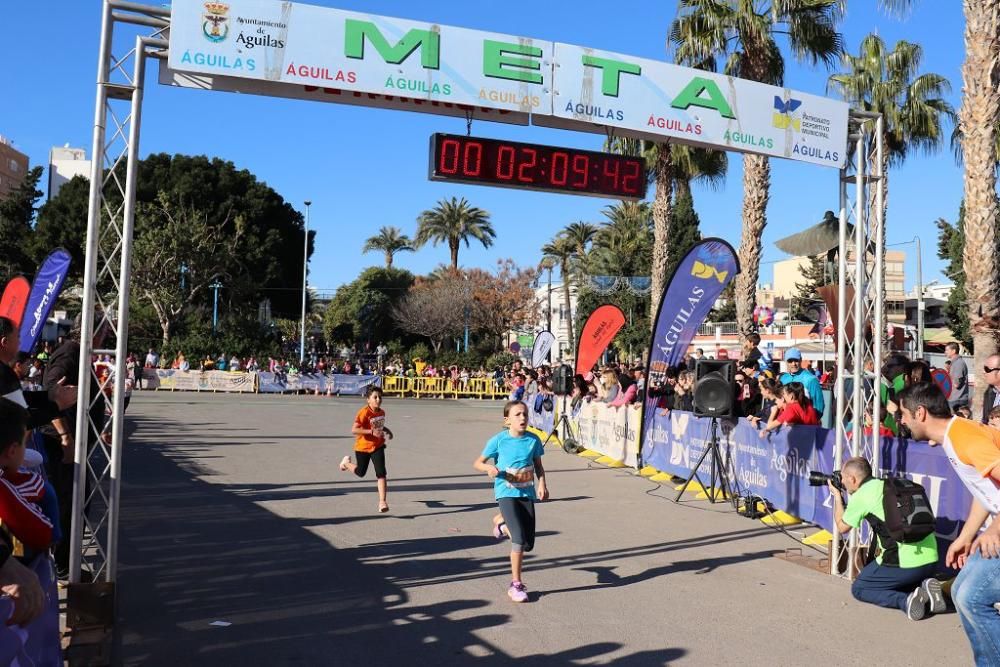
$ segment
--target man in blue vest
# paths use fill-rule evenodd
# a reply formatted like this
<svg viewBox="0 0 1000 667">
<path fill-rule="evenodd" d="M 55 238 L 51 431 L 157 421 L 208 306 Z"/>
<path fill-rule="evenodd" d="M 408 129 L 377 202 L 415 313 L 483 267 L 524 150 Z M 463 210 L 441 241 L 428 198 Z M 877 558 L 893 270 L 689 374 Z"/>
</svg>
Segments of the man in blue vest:
<svg viewBox="0 0 1000 667">
<path fill-rule="evenodd" d="M 790 348 L 785 352 L 784 359 L 786 363 L 786 372 L 780 376 L 780 382 L 784 385 L 794 382 L 798 382 L 802 384 L 815 409 L 822 416 L 825 406 L 821 384 L 815 375 L 802 367 L 802 359 L 801 352 L 796 348 Z"/>
</svg>

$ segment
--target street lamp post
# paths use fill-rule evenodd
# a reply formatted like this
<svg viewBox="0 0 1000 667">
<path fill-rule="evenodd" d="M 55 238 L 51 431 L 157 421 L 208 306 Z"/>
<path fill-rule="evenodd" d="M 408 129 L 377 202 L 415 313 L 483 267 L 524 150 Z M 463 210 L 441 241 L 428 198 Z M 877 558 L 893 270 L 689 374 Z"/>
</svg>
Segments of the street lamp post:
<svg viewBox="0 0 1000 667">
<path fill-rule="evenodd" d="M 301 319 L 300 350 L 300 364 L 305 358 L 304 354 L 305 346 L 305 331 L 306 309 L 308 250 L 309 221 L 311 201 L 305 200 L 306 211 L 304 241 L 303 272 Z"/>
<path fill-rule="evenodd" d="M 213 304 L 212 334 L 215 335 L 217 327 L 218 309 L 218 292 L 223 286 L 217 279 L 208 287 L 214 291 Z"/>
<path fill-rule="evenodd" d="M 923 285 L 922 278 L 922 266 L 921 243 L 919 236 L 915 236 L 914 239 L 916 243 L 917 253 L 917 359 L 924 360 L 924 310 L 925 310 Z"/>
</svg>

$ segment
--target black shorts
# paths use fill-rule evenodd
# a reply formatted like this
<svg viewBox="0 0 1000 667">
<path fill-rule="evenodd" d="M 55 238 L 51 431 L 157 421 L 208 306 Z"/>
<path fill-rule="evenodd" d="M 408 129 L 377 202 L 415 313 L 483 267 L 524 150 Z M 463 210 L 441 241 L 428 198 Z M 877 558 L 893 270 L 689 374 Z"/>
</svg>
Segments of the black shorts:
<svg viewBox="0 0 1000 667">
<path fill-rule="evenodd" d="M 383 446 L 371 453 L 365 452 L 355 451 L 356 463 L 356 467 L 355 474 L 359 477 L 363 477 L 366 475 L 370 462 L 374 467 L 376 478 L 387 478 L 385 458 L 385 447 Z"/>
<path fill-rule="evenodd" d="M 534 546 L 535 534 L 535 520 L 534 501 L 529 498 L 522 498 L 506 497 L 497 499 L 500 511 L 507 526 L 512 545 L 512 551 L 531 552 Z"/>
</svg>

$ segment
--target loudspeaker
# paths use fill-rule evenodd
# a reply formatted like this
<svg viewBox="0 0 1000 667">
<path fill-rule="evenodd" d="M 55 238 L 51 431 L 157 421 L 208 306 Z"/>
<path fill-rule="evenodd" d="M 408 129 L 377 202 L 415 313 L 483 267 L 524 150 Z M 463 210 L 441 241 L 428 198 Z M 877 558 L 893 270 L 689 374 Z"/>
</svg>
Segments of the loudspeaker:
<svg viewBox="0 0 1000 667">
<path fill-rule="evenodd" d="M 572 366 L 563 364 L 554 369 L 552 376 L 552 390 L 554 394 L 561 396 L 572 394 L 574 373 Z"/>
<path fill-rule="evenodd" d="M 696 362 L 694 373 L 693 406 L 695 415 L 701 417 L 730 417 L 734 415 L 735 401 L 735 360 L 721 360 L 701 359 Z"/>
</svg>

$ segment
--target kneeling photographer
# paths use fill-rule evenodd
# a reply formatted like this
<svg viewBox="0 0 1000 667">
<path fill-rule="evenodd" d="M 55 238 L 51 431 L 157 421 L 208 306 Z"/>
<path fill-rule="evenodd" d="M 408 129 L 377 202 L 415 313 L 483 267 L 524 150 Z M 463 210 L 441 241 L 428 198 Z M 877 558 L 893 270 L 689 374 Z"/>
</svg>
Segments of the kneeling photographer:
<svg viewBox="0 0 1000 667">
<path fill-rule="evenodd" d="M 933 531 L 933 516 L 928 509 L 918 518 L 919 525 L 912 528 L 907 524 L 908 538 L 902 535 L 898 525 L 892 531 L 886 521 L 885 497 L 887 481 L 873 477 L 870 464 L 865 458 L 855 457 L 846 461 L 839 476 L 836 472 L 831 476 L 815 475 L 826 478 L 834 500 L 834 520 L 838 532 L 846 533 L 867 520 L 877 540 L 879 554 L 861 570 L 852 586 L 852 593 L 857 600 L 904 611 L 911 620 L 921 620 L 929 611 L 937 613 L 944 611 L 946 607 L 940 584 L 933 576 L 937 568 L 938 554 L 936 537 Z M 902 484 L 919 489 L 918 493 L 923 494 L 922 488 L 905 479 Z M 842 490 L 850 494 L 850 500 L 845 510 Z M 896 499 L 897 490 L 895 486 L 890 491 Z"/>
</svg>

